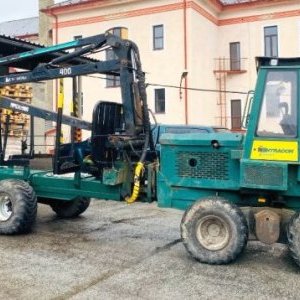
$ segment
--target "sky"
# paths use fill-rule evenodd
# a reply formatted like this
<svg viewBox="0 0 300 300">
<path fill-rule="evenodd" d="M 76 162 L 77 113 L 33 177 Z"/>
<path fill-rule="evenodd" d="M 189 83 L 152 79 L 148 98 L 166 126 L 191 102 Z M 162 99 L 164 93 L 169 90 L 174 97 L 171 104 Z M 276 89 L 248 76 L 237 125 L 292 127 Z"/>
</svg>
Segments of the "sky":
<svg viewBox="0 0 300 300">
<path fill-rule="evenodd" d="M 38 14 L 38 0 L 0 0 L 1 11 L 0 16 L 0 23 L 8 21 L 13 20 L 30 17 L 39 15 Z M 64 1 L 65 0 L 55 0 L 56 3 Z"/>
</svg>

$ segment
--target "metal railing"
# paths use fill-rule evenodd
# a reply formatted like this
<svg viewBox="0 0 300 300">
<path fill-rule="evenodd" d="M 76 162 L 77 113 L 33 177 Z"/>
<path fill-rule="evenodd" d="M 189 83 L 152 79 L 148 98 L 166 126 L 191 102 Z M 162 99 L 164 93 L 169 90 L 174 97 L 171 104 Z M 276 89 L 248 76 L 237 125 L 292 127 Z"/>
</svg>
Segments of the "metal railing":
<svg viewBox="0 0 300 300">
<path fill-rule="evenodd" d="M 213 59 L 215 60 L 214 68 L 214 72 L 244 72 L 247 70 L 246 65 L 248 59 L 246 58 L 234 59 L 222 57 L 221 57 Z"/>
</svg>

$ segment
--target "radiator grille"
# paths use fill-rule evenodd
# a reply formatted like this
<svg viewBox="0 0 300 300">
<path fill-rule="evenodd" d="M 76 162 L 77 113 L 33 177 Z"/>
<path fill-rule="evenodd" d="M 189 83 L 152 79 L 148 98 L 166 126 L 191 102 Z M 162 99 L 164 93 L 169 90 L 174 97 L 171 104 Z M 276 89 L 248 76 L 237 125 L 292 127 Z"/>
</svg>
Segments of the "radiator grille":
<svg viewBox="0 0 300 300">
<path fill-rule="evenodd" d="M 229 153 L 219 152 L 178 152 L 175 165 L 177 176 L 187 178 L 185 177 L 217 180 L 229 180 Z"/>
<path fill-rule="evenodd" d="M 245 165 L 244 168 L 244 183 L 250 185 L 270 186 L 279 187 L 283 185 L 284 183 L 284 170 L 282 167 L 278 166 L 271 166 L 263 165 L 265 166 L 253 165 Z"/>
</svg>

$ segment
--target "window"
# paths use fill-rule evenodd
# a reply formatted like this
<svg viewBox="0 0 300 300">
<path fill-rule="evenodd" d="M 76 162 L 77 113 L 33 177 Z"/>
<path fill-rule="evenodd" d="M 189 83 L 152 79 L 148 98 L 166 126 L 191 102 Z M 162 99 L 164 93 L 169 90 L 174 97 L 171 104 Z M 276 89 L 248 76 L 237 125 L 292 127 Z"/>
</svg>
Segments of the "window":
<svg viewBox="0 0 300 300">
<path fill-rule="evenodd" d="M 265 56 L 272 57 L 278 57 L 278 37 L 277 26 L 270 26 L 268 27 L 264 27 L 264 42 L 265 52 Z"/>
<path fill-rule="evenodd" d="M 208 129 L 200 128 L 192 128 L 185 126 L 181 127 L 167 127 L 165 130 L 166 133 L 174 133 L 178 134 L 193 133 L 208 133 L 209 131 Z"/>
<path fill-rule="evenodd" d="M 230 70 L 240 70 L 241 66 L 240 48 L 240 42 L 232 42 L 234 43 L 230 43 Z"/>
<path fill-rule="evenodd" d="M 291 71 L 269 71 L 266 77 L 265 87 L 263 99 L 257 131 L 257 136 L 277 137 L 275 136 L 286 137 L 293 137 L 297 136 L 297 72 Z"/>
<path fill-rule="evenodd" d="M 157 26 L 153 26 L 153 49 L 156 50 L 160 50 L 164 48 L 164 30 L 163 25 L 155 25 Z"/>
<path fill-rule="evenodd" d="M 165 89 L 155 89 L 155 113 L 165 113 Z"/>
<path fill-rule="evenodd" d="M 128 29 L 124 27 L 117 27 L 107 30 L 107 32 L 108 32 L 124 39 L 127 39 L 128 37 Z M 120 81 L 119 76 L 111 75 L 107 75 L 106 78 L 106 87 L 119 87 L 120 85 Z M 106 49 L 106 60 L 112 60 L 116 59 L 116 57 L 112 49 L 108 49 L 107 51 Z"/>
<path fill-rule="evenodd" d="M 233 130 L 237 130 L 241 129 L 241 100 L 231 100 L 231 127 Z"/>
</svg>

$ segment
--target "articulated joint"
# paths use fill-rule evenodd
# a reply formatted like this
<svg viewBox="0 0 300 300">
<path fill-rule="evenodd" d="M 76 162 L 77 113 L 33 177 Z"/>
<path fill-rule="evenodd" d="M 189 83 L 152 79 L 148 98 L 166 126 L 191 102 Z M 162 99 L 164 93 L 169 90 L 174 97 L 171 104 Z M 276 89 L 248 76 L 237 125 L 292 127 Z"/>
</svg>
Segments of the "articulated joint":
<svg viewBox="0 0 300 300">
<path fill-rule="evenodd" d="M 132 193 L 130 197 L 126 197 L 125 199 L 128 204 L 130 204 L 134 203 L 137 199 L 139 195 L 140 191 L 140 182 L 142 173 L 144 169 L 144 163 L 140 162 L 138 162 L 136 168 L 135 167 L 134 181 L 134 185 Z"/>
</svg>

